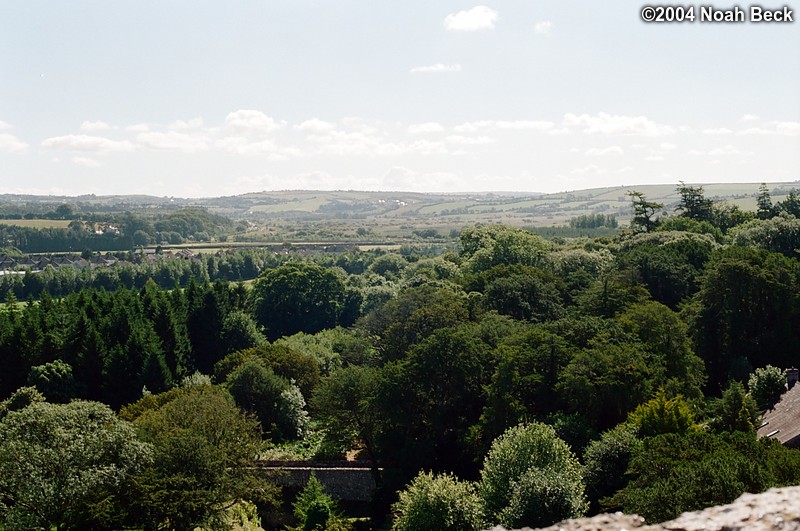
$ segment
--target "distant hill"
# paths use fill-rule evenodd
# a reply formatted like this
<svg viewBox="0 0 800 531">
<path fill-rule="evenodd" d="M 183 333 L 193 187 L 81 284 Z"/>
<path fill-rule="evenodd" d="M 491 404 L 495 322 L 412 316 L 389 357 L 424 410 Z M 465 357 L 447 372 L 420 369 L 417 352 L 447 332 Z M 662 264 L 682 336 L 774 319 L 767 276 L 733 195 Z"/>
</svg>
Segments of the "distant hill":
<svg viewBox="0 0 800 531">
<path fill-rule="evenodd" d="M 233 196 L 197 199 L 132 195 L 97 196 L 89 195 L 74 197 L 60 196 L 0 195 L 0 210 L 6 214 L 13 210 L 50 209 L 59 204 L 75 205 L 78 210 L 151 212 L 159 210 L 176 210 L 188 207 L 202 207 L 213 213 L 237 220 L 242 219 L 255 223 L 270 222 L 356 222 L 392 226 L 435 227 L 439 229 L 456 228 L 476 223 L 499 222 L 515 225 L 538 226 L 565 225 L 574 217 L 587 214 L 615 215 L 624 224 L 630 217 L 630 200 L 626 192 L 634 190 L 643 192 L 648 199 L 664 203 L 666 212 L 671 212 L 678 199 L 676 183 L 659 185 L 637 185 L 590 189 L 548 194 L 513 192 L 435 194 L 409 192 L 323 191 L 312 190 L 256 192 Z M 704 184 L 706 198 L 735 204 L 746 210 L 755 210 L 759 183 Z M 794 188 L 800 189 L 800 182 L 770 184 L 773 201 L 779 201 Z"/>
</svg>

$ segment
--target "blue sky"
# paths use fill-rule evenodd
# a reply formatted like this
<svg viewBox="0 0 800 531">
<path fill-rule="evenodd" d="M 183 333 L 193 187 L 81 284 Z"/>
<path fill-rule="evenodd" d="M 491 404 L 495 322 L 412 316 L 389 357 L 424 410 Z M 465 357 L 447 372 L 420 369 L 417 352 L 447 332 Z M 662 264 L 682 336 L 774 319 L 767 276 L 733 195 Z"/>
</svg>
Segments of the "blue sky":
<svg viewBox="0 0 800 531">
<path fill-rule="evenodd" d="M 644 24 L 640 19 L 641 3 L 558 0 L 498 1 L 484 4 L 450 1 L 229 0 L 111 1 L 0 1 L 0 193 L 147 193 L 155 195 L 205 196 L 297 188 L 442 191 L 558 191 L 599 186 L 686 182 L 755 182 L 800 180 L 800 24 Z"/>
</svg>

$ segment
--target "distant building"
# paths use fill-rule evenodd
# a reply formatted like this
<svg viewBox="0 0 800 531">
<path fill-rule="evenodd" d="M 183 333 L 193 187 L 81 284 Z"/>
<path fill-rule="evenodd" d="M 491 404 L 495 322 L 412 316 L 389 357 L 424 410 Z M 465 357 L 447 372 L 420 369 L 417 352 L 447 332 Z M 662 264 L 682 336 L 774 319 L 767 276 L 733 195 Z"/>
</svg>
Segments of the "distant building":
<svg viewBox="0 0 800 531">
<path fill-rule="evenodd" d="M 800 385 L 796 385 L 800 372 L 797 368 L 786 369 L 788 391 L 783 394 L 779 402 L 775 404 L 773 408 L 765 413 L 761 425 L 757 431 L 759 437 L 768 437 L 776 439 L 786 446 L 795 448 L 800 447 Z"/>
</svg>

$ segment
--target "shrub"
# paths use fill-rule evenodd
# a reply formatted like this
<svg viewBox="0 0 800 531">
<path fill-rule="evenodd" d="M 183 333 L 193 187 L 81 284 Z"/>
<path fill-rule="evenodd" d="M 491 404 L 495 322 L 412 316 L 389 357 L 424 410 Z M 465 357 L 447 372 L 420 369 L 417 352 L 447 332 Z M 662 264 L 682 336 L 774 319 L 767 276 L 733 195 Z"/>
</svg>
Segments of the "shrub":
<svg viewBox="0 0 800 531">
<path fill-rule="evenodd" d="M 769 408 L 779 400 L 781 395 L 786 389 L 786 379 L 782 370 L 768 364 L 766 367 L 757 369 L 750 376 L 748 383 L 749 390 L 752 397 L 761 408 Z"/>
<path fill-rule="evenodd" d="M 478 491 L 483 501 L 485 517 L 492 522 L 510 526 L 521 526 L 535 523 L 539 526 L 545 526 L 566 518 L 580 516 L 586 509 L 586 503 L 580 465 L 566 444 L 556 434 L 553 428 L 544 424 L 534 423 L 511 428 L 495 440 L 484 462 Z M 540 481 L 527 476 L 539 474 L 548 478 Z M 532 522 L 525 521 L 525 518 L 533 518 Z M 533 509 L 540 511 L 533 515 Z"/>
<path fill-rule="evenodd" d="M 422 472 L 400 493 L 398 502 L 393 505 L 393 509 L 397 516 L 393 526 L 393 530 L 402 531 L 432 530 L 451 531 L 466 531 L 482 529 L 481 512 L 481 501 L 476 492 L 473 484 L 460 481 L 454 476 L 446 474 L 438 475 Z"/>
</svg>

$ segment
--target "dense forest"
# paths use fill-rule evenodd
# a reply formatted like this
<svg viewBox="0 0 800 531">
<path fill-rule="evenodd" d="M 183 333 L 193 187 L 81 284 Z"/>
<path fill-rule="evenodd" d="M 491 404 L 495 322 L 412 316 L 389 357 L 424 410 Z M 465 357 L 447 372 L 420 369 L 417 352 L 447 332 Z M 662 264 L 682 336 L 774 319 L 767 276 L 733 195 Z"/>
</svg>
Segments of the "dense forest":
<svg viewBox="0 0 800 531">
<path fill-rule="evenodd" d="M 761 411 L 774 404 L 786 387 L 782 370 L 800 364 L 800 200 L 794 193 L 775 205 L 763 186 L 755 213 L 706 200 L 702 188 L 680 184 L 680 203 L 672 215 L 640 193 L 632 193 L 632 225 L 610 237 L 546 239 L 529 231 L 496 224 L 462 228 L 457 250 L 439 253 L 371 251 L 303 257 L 251 250 L 101 273 L 46 271 L 1 281 L 6 300 L 0 319 L 0 529 L 228 529 L 242 519 L 254 522 L 293 506 L 292 529 L 475 529 L 549 525 L 562 519 L 604 511 L 635 512 L 654 522 L 775 486 L 800 484 L 800 452 L 756 435 Z M 373 469 L 379 486 L 368 521 L 351 519 L 315 479 L 292 500 L 252 464 L 275 457 L 299 460 L 358 459 Z M 157 239 L 170 232 L 197 237 L 207 225 L 192 225 L 185 214 L 138 229 Z M 616 227 L 616 218 L 603 215 L 575 219 L 574 227 Z"/>
</svg>

